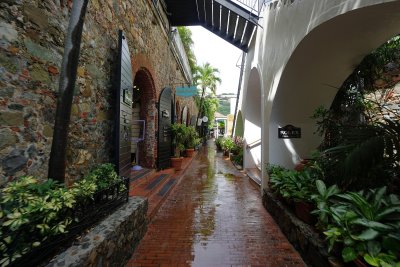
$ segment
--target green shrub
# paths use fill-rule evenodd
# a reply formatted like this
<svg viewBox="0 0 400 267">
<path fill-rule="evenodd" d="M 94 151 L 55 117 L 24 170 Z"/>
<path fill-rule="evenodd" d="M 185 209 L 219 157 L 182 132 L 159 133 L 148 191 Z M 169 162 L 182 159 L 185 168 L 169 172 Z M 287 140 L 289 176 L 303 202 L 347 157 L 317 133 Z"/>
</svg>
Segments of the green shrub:
<svg viewBox="0 0 400 267">
<path fill-rule="evenodd" d="M 175 147 L 175 151 L 174 156 L 176 157 L 180 157 L 180 153 L 185 149 L 185 144 L 187 128 L 186 125 L 178 123 L 175 123 L 171 125 L 172 137 L 172 142 Z"/>
<path fill-rule="evenodd" d="M 226 152 L 230 152 L 235 146 L 235 144 L 232 138 L 230 137 L 225 137 L 222 139 L 221 146 L 222 150 L 224 150 Z"/>
<path fill-rule="evenodd" d="M 185 143 L 185 147 L 188 148 L 194 148 L 200 144 L 201 140 L 194 126 L 188 126 L 186 129 Z"/>
<path fill-rule="evenodd" d="M 231 158 L 232 162 L 233 162 L 238 165 L 243 166 L 243 150 L 240 150 L 238 154 L 234 154 Z"/>
<path fill-rule="evenodd" d="M 287 199 L 292 199 L 296 201 L 303 201 L 310 202 L 312 197 L 316 191 L 315 181 L 321 177 L 321 174 L 315 166 L 309 163 L 302 171 L 289 170 L 279 166 L 275 165 L 269 165 L 267 171 L 269 174 L 269 182 L 272 189 Z"/>
<path fill-rule="evenodd" d="M 386 187 L 375 189 L 371 189 L 367 191 L 339 193 L 337 186 L 326 187 L 322 181 L 317 181 L 318 195 L 314 198 L 317 202 L 317 209 L 315 213 L 319 215 L 320 224 L 323 228 L 329 244 L 330 251 L 337 242 L 343 245 L 341 252 L 344 261 L 349 262 L 361 255 L 367 263 L 373 266 L 400 266 L 400 201 L 398 196 L 386 194 Z"/>
<path fill-rule="evenodd" d="M 66 227 L 72 222 L 72 218 L 67 215 L 75 203 L 75 197 L 73 193 L 55 181 L 49 180 L 41 183 L 35 178 L 30 175 L 9 183 L 2 191 L 0 216 L 1 227 L 0 234 L 1 234 L 0 245 L 1 258 L 0 265 L 4 267 L 33 248 L 38 246 L 49 237 L 57 235 L 66 231 Z M 9 248 L 13 248 L 13 255 L 8 259 L 6 252 Z"/>
<path fill-rule="evenodd" d="M 65 188 L 64 185 L 50 179 L 42 183 L 36 178 L 29 176 L 22 177 L 12 182 L 8 183 L 6 187 L 1 190 L 0 199 L 0 266 L 5 266 L 19 258 L 52 237 L 68 232 L 68 226 L 73 222 L 78 220 L 78 218 L 74 218 L 72 210 L 75 204 L 92 201 L 95 193 L 106 189 L 120 181 L 120 177 L 116 173 L 112 164 L 102 164 L 94 169 L 82 179 L 74 184 L 70 189 Z"/>
<path fill-rule="evenodd" d="M 216 146 L 218 151 L 222 150 L 222 145 L 223 137 L 219 136 L 215 141 Z"/>
</svg>

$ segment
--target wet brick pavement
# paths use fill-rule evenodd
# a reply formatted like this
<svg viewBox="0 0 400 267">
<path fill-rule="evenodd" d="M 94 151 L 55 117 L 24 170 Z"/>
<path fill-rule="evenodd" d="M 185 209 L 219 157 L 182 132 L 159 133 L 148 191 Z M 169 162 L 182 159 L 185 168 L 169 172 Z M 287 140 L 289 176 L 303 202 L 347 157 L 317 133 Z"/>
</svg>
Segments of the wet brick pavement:
<svg viewBox="0 0 400 267">
<path fill-rule="evenodd" d="M 274 221 L 262 205 L 259 191 L 255 189 L 244 175 L 235 169 L 231 162 L 215 152 L 213 141 L 209 141 L 208 148 L 203 147 L 186 171 L 182 179 L 149 224 L 148 231 L 126 266 L 203 266 L 207 267 L 228 266 L 305 266 L 300 256 L 283 235 Z"/>
</svg>

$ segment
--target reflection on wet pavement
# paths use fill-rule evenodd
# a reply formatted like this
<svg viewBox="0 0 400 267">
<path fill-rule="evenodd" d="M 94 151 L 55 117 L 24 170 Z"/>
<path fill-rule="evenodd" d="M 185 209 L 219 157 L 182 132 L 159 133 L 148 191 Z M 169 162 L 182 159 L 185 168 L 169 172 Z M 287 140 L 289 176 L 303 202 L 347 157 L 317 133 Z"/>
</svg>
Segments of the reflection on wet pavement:
<svg viewBox="0 0 400 267">
<path fill-rule="evenodd" d="M 127 266 L 288 266 L 305 266 L 299 255 L 286 239 L 270 216 L 262 206 L 260 193 L 250 185 L 248 179 L 235 169 L 231 163 L 215 152 L 213 141 L 209 141 L 208 148 L 203 148 L 186 171 L 185 175 L 149 225 L 148 231 L 133 255 Z"/>
</svg>

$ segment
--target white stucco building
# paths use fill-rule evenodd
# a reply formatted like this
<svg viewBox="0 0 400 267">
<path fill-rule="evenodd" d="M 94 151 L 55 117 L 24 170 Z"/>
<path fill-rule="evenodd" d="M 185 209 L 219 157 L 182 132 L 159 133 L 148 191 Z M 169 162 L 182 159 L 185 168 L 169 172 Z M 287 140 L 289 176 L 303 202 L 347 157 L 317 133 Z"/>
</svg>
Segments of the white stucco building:
<svg viewBox="0 0 400 267">
<path fill-rule="evenodd" d="M 243 122 L 245 145 L 244 167 L 250 169 L 260 165 L 262 172 L 262 188 L 266 188 L 268 179 L 265 169 L 267 163 L 277 164 L 292 168 L 301 159 L 310 157 L 311 152 L 320 144 L 320 137 L 315 134 L 315 121 L 310 118 L 316 108 L 321 105 L 329 108 L 339 87 L 365 56 L 389 39 L 399 33 L 400 25 L 400 1 L 386 0 L 278 0 L 268 4 L 261 15 L 260 25 L 247 53 L 239 107 L 238 120 Z M 278 137 L 278 128 L 287 125 L 293 125 L 301 128 L 301 138 L 283 139 Z"/>
</svg>

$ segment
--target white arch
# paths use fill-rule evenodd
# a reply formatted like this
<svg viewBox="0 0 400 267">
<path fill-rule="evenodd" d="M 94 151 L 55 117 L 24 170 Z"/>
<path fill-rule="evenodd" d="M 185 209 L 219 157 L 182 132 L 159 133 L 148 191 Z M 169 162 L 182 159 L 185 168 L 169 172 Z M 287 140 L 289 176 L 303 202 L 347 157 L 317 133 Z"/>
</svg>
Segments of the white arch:
<svg viewBox="0 0 400 267">
<path fill-rule="evenodd" d="M 245 144 L 243 166 L 246 169 L 252 168 L 256 168 L 262 164 L 261 153 L 261 144 L 262 114 L 261 110 L 262 110 L 261 102 L 262 94 L 261 79 L 260 74 L 257 68 L 252 68 L 250 72 L 249 76 L 246 82 L 247 83 L 246 90 L 244 93 L 244 99 L 242 107 L 242 111 L 244 115 L 244 127 L 246 130 L 244 133 L 244 146 Z"/>
<path fill-rule="evenodd" d="M 336 92 L 335 87 L 339 87 L 345 79 L 360 62 L 362 58 L 398 32 L 400 24 L 400 1 L 386 0 L 301 0 L 293 1 L 277 1 L 265 9 L 263 27 L 258 29 L 257 36 L 251 45 L 247 58 L 244 80 L 249 80 L 253 66 L 260 65 L 257 69 L 261 74 L 262 96 L 262 154 L 263 172 L 267 163 L 278 163 L 291 168 L 298 158 L 307 158 L 311 150 L 319 144 L 319 138 L 313 134 L 315 122 L 310 119 L 314 109 L 321 104 L 329 107 Z M 278 126 L 292 124 L 302 128 L 302 139 L 278 140 Z M 263 187 L 267 187 L 267 179 L 264 171 Z M 244 83 L 243 92 L 247 91 L 248 83 Z M 243 94 L 243 102 L 246 103 L 247 94 Z M 247 120 L 247 112 L 243 115 Z"/>
</svg>

